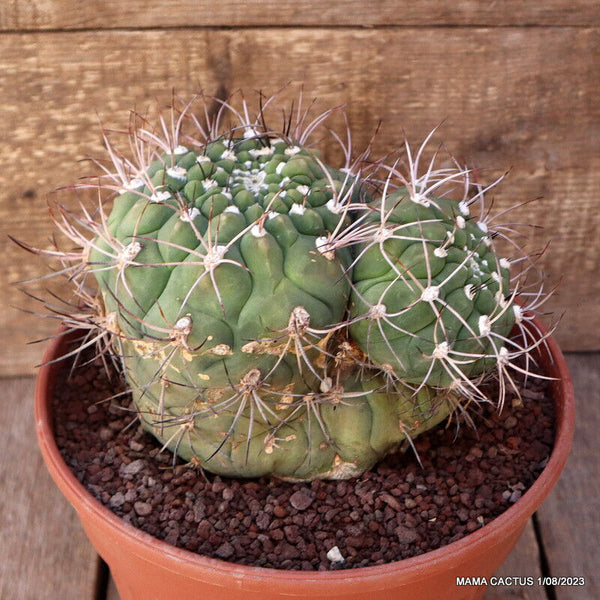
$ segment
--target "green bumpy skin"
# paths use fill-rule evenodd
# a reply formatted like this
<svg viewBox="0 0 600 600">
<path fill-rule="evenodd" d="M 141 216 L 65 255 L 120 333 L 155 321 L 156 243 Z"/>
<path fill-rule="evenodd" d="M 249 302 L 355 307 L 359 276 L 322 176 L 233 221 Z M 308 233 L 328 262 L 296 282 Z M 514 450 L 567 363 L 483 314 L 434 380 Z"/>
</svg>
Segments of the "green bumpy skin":
<svg viewBox="0 0 600 600">
<path fill-rule="evenodd" d="M 385 226 L 371 242 L 358 247 L 359 257 L 353 268 L 353 288 L 350 313 L 355 322 L 350 328 L 351 336 L 375 365 L 393 373 L 408 384 L 450 387 L 460 381 L 477 376 L 495 365 L 504 348 L 504 339 L 511 331 L 520 310 L 510 298 L 508 261 L 497 257 L 486 225 L 471 217 L 468 205 L 446 198 L 412 197 L 406 188 L 399 188 L 385 197 L 383 210 Z M 382 224 L 381 200 L 373 205 L 372 223 Z"/>
<path fill-rule="evenodd" d="M 431 388 L 423 388 L 415 395 L 413 390 L 405 388 L 389 393 L 375 388 L 385 383 L 375 374 L 367 383 L 351 378 L 345 382 L 344 392 L 350 396 L 342 398 L 307 395 L 298 401 L 287 401 L 285 396 L 262 393 L 262 400 L 271 410 L 265 419 L 257 418 L 248 402 L 240 411 L 240 402 L 229 403 L 223 400 L 232 396 L 221 390 L 216 394 L 206 393 L 202 401 L 194 404 L 195 417 L 190 421 L 190 407 L 170 405 L 161 421 L 146 421 L 146 428 L 175 453 L 193 464 L 199 464 L 211 472 L 233 477 L 256 477 L 268 475 L 291 481 L 307 481 L 315 479 L 346 479 L 359 476 L 391 452 L 408 447 L 411 439 L 440 423 L 451 413 L 455 406 L 447 394 L 438 394 Z M 137 396 L 137 406 L 142 414 L 156 414 L 158 408 L 155 398 L 161 392 L 155 383 L 156 391 Z M 181 422 L 189 424 L 182 436 Z"/>
<path fill-rule="evenodd" d="M 338 253 L 335 260 L 328 260 L 318 249 L 318 240 L 337 225 L 341 216 L 326 208 L 333 195 L 322 169 L 307 151 L 280 143 L 267 146 L 253 139 L 228 142 L 209 143 L 203 156 L 189 151 L 154 162 L 146 171 L 154 186 L 127 192 L 117 198 L 107 223 L 110 239 L 98 239 L 89 258 L 103 293 L 106 312 L 118 314 L 118 326 L 124 337 L 137 342 L 124 342 L 149 355 L 160 353 L 159 346 L 169 336 L 185 337 L 184 350 L 170 358 L 171 369 L 182 375 L 175 379 L 198 378 L 214 388 L 237 382 L 253 367 L 268 373 L 279 357 L 244 351 L 251 341 L 278 339 L 286 330 L 294 307 L 303 307 L 310 315 L 311 327 L 322 328 L 343 318 L 350 287 L 341 274 L 350 261 L 347 251 Z M 280 386 L 297 377 L 296 357 L 284 356 L 270 381 Z M 173 158 L 174 166 L 166 168 Z"/>
<path fill-rule="evenodd" d="M 345 319 L 350 296 L 351 249 L 322 250 L 329 233 L 349 226 L 349 216 L 336 208 L 341 195 L 349 202 L 364 201 L 362 193 L 347 175 L 324 166 L 313 152 L 283 141 L 257 137 L 214 140 L 200 153 L 180 146 L 156 160 L 116 198 L 104 230 L 93 242 L 88 261 L 98 282 L 107 318 L 113 323 L 114 337 L 143 427 L 181 457 L 217 474 L 242 477 L 273 475 L 287 479 L 344 478 L 358 475 L 391 451 L 449 415 L 454 400 L 424 387 L 416 396 L 414 391 L 397 383 L 389 387 L 376 370 L 361 383 L 352 369 L 344 374 L 342 388 L 331 385 L 341 377 L 331 328 Z"/>
</svg>

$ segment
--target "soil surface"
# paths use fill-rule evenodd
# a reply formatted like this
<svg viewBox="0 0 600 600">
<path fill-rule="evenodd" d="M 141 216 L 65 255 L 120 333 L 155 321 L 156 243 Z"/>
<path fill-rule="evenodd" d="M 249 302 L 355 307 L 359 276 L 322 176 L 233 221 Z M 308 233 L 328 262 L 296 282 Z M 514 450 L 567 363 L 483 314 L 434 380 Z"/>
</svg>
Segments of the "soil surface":
<svg viewBox="0 0 600 600">
<path fill-rule="evenodd" d="M 519 499 L 543 469 L 551 452 L 554 436 L 554 408 L 543 381 L 530 379 L 522 390 L 522 403 L 508 399 L 500 415 L 488 404 L 469 411 L 476 428 L 456 419 L 416 439 L 415 450 L 391 456 L 363 476 L 347 481 L 317 481 L 309 483 L 289 483 L 276 480 L 243 480 L 222 478 L 180 464 L 149 435 L 143 432 L 129 406 L 130 400 L 126 393 L 114 398 L 118 377 L 109 378 L 99 361 L 70 373 L 64 368 L 57 382 L 54 404 L 56 441 L 66 461 L 81 482 L 112 511 L 135 526 L 180 548 L 232 562 L 280 569 L 325 570 L 377 565 L 417 555 L 457 540 L 491 521 Z"/>
</svg>

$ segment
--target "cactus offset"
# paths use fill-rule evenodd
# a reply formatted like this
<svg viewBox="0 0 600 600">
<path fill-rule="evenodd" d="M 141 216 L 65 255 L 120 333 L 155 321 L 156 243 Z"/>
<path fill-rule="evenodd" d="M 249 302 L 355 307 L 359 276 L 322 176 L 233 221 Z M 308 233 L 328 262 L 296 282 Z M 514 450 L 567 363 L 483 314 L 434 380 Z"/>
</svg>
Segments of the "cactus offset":
<svg viewBox="0 0 600 600">
<path fill-rule="evenodd" d="M 135 160 L 125 159 L 106 140 L 115 170 L 106 169 L 99 186 L 114 196 L 109 216 L 101 202 L 95 219 L 87 211 L 80 220 L 62 210 L 60 229 L 82 246 L 81 254 L 55 252 L 90 312 L 68 318 L 71 327 L 97 330 L 97 338 L 119 359 L 143 426 L 184 460 L 221 475 L 248 477 L 272 475 L 290 479 L 345 478 L 360 474 L 388 453 L 410 444 L 412 439 L 470 401 L 485 399 L 478 384 L 492 370 L 507 385 L 514 359 L 529 351 L 525 332 L 517 342 L 507 336 L 527 318 L 510 287 L 509 261 L 497 255 L 489 221 L 471 216 L 474 202 L 483 202 L 485 190 L 471 185 L 468 171 L 457 168 L 418 173 L 419 152 L 414 161 L 407 144 L 408 176 L 385 164 L 364 173 L 366 153 L 352 161 L 349 147 L 343 147 L 347 162 L 339 170 L 326 165 L 308 141 L 332 110 L 310 121 L 300 107 L 278 132 L 266 127 L 264 106 L 253 119 L 244 100 L 240 112 L 223 102 L 217 116 L 201 124 L 188 107 L 155 132 L 134 124 L 130 137 Z M 444 188 L 461 181 L 465 196 L 459 201 L 445 197 Z M 225 113 L 239 121 L 229 128 L 221 125 Z M 90 272 L 98 284 L 90 287 Z"/>
</svg>

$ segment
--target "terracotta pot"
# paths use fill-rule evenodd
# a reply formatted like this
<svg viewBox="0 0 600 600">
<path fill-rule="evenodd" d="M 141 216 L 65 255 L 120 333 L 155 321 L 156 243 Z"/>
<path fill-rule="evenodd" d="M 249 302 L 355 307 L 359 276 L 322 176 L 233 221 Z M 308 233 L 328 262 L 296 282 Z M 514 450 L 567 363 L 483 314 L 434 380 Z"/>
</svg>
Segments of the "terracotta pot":
<svg viewBox="0 0 600 600">
<path fill-rule="evenodd" d="M 40 369 L 36 391 L 35 417 L 40 448 L 52 477 L 78 513 L 89 539 L 110 568 L 122 600 L 258 600 L 304 598 L 315 600 L 349 599 L 358 600 L 384 599 L 429 600 L 440 597 L 446 600 L 475 600 L 484 596 L 485 586 L 456 586 L 457 577 L 490 577 L 513 549 L 529 518 L 549 494 L 564 467 L 570 450 L 574 426 L 574 396 L 571 379 L 563 356 L 554 340 L 549 339 L 540 359 L 541 366 L 556 379 L 552 386 L 557 415 L 557 425 L 555 445 L 547 466 L 533 485 L 514 505 L 484 527 L 455 542 L 425 554 L 386 565 L 327 572 L 309 572 L 278 570 L 240 565 L 206 557 L 176 548 L 145 533 L 124 522 L 98 501 L 78 482 L 61 457 L 53 436 L 51 406 L 54 382 L 61 363 L 52 363 Z M 67 341 L 60 336 L 48 348 L 44 363 L 60 356 Z"/>
</svg>

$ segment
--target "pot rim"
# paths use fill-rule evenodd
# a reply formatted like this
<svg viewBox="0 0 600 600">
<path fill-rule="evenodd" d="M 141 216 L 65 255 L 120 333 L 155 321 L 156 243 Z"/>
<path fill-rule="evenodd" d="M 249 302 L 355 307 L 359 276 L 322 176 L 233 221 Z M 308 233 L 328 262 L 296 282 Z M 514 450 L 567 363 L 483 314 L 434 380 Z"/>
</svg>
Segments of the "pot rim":
<svg viewBox="0 0 600 600">
<path fill-rule="evenodd" d="M 176 547 L 147 533 L 124 521 L 98 500 L 79 482 L 62 457 L 55 442 L 50 411 L 51 394 L 60 365 L 56 360 L 68 339 L 64 331 L 52 340 L 46 351 L 38 374 L 35 391 L 35 421 L 39 447 L 55 482 L 78 512 L 84 510 L 95 515 L 113 530 L 118 530 L 135 545 L 137 555 L 151 562 L 158 553 L 167 555 L 181 567 L 210 569 L 213 573 L 234 578 L 272 579 L 301 583 L 379 578 L 402 571 L 407 578 L 415 579 L 433 568 L 446 570 L 459 563 L 463 554 L 481 541 L 494 545 L 502 538 L 504 530 L 519 516 L 523 521 L 530 517 L 546 498 L 563 470 L 571 448 L 574 429 L 574 390 L 568 367 L 559 346 L 552 336 L 547 338 L 541 352 L 541 366 L 555 378 L 552 387 L 557 416 L 554 446 L 547 464 L 536 480 L 521 498 L 497 517 L 479 529 L 449 544 L 416 556 L 380 565 L 330 571 L 304 571 L 279 569 L 240 564 L 206 556 Z M 538 335 L 546 335 L 546 329 L 537 318 L 533 318 L 530 329 Z"/>
</svg>

